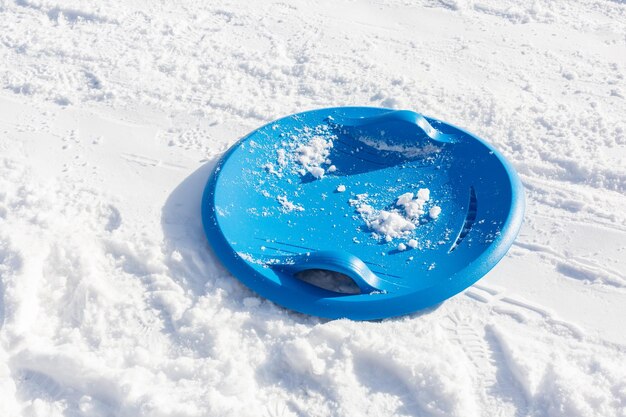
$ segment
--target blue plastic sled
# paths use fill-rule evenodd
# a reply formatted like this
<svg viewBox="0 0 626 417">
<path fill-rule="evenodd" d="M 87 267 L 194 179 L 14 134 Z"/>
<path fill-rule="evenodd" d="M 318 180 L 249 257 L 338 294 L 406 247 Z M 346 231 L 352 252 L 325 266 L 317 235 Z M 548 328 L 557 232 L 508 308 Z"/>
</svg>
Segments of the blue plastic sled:
<svg viewBox="0 0 626 417">
<path fill-rule="evenodd" d="M 510 164 L 492 147 L 472 134 L 448 124 L 413 112 L 363 107 L 344 107 L 310 111 L 286 117 L 263 126 L 243 138 L 224 155 L 207 183 L 202 200 L 202 218 L 207 237 L 215 252 L 232 274 L 255 292 L 285 307 L 304 313 L 330 318 L 346 317 L 357 320 L 377 319 L 406 314 L 437 304 L 469 287 L 496 265 L 512 244 L 522 223 L 524 206 L 522 185 Z M 338 272 L 350 278 L 351 292 L 315 283 L 298 273 L 317 269 Z"/>
</svg>

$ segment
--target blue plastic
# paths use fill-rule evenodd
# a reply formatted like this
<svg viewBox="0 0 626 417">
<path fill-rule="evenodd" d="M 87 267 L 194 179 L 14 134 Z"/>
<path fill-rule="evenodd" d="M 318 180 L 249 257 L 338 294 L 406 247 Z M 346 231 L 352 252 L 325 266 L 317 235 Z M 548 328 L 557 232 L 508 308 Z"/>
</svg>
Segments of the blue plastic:
<svg viewBox="0 0 626 417">
<path fill-rule="evenodd" d="M 207 184 L 203 195 L 202 215 L 205 232 L 215 252 L 232 274 L 257 293 L 285 307 L 304 313 L 330 318 L 377 319 L 406 314 L 437 304 L 469 287 L 496 265 L 512 244 L 522 223 L 524 206 L 522 186 L 512 167 L 496 150 L 475 136 L 456 127 L 411 111 L 361 107 L 344 107 L 310 111 L 286 117 L 263 126 L 243 138 L 224 155 Z M 431 198 L 428 204 L 441 206 L 441 214 L 435 219 L 423 215 L 419 225 L 405 236 L 389 242 L 373 234 L 355 207 L 356 195 L 366 193 L 368 204 L 378 210 L 394 210 L 397 197 L 406 192 L 416 193 L 421 188 L 429 188 Z M 351 278 L 358 287 L 358 294 L 347 294 L 324 289 L 298 279 L 295 274 L 309 269 L 321 269 L 339 272 Z M 307 172 L 295 159 L 301 146 L 315 137 L 332 140 L 323 178 Z M 398 244 L 405 243 L 414 238 L 420 246 L 399 251 Z M 345 192 L 336 191 L 340 185 L 346 186 Z"/>
</svg>

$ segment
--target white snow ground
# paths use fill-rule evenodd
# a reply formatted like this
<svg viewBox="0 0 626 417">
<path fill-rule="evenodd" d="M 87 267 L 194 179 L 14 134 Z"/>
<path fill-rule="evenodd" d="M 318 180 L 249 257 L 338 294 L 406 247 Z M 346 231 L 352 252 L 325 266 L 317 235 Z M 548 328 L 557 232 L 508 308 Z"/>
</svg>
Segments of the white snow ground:
<svg viewBox="0 0 626 417">
<path fill-rule="evenodd" d="M 264 2 L 192 1 L 0 0 L 0 416 L 502 416 L 625 417 L 626 409 L 626 5 L 623 0 L 539 0 L 532 2 L 477 0 Z M 307 109 L 340 105 L 371 105 L 413 109 L 469 129 L 489 140 L 512 161 L 526 186 L 527 212 L 521 235 L 507 256 L 481 282 L 432 311 L 380 322 L 324 321 L 285 310 L 257 297 L 237 282 L 212 256 L 201 229 L 198 208 L 201 187 L 217 158 L 243 134 L 274 118 Z"/>
</svg>

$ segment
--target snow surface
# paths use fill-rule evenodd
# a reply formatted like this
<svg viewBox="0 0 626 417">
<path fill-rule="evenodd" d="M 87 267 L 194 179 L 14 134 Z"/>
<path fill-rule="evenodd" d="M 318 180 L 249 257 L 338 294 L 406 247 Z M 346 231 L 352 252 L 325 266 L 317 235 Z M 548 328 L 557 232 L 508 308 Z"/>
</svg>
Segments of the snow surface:
<svg viewBox="0 0 626 417">
<path fill-rule="evenodd" d="M 626 137 L 626 3 L 602 0 L 465 0 L 270 2 L 190 1 L 0 0 L 0 416 L 472 416 L 623 417 L 626 413 Z M 254 295 L 223 269 L 205 241 L 199 218 L 200 192 L 218 157 L 243 134 L 277 117 L 312 108 L 344 105 L 369 105 L 412 109 L 466 128 L 493 143 L 516 167 L 526 188 L 527 212 L 520 236 L 503 261 L 480 282 L 436 308 L 400 318 L 376 322 L 326 321 L 290 312 Z"/>
</svg>

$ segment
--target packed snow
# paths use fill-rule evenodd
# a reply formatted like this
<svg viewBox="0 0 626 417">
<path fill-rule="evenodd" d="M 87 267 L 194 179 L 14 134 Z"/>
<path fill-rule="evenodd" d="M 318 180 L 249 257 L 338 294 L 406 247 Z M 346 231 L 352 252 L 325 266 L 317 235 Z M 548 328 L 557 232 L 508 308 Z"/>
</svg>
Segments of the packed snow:
<svg viewBox="0 0 626 417">
<path fill-rule="evenodd" d="M 429 189 L 420 189 L 414 199 L 414 194 L 410 192 L 403 194 L 399 196 L 396 202 L 396 206 L 402 207 L 404 211 L 406 217 L 410 219 L 417 219 L 424 214 L 424 206 L 430 197 L 430 193 Z"/>
<path fill-rule="evenodd" d="M 624 417 L 626 401 L 626 161 L 626 5 L 623 1 L 577 0 L 520 2 L 511 0 L 338 0 L 275 2 L 190 1 L 0 0 L 0 416 L 238 416 L 434 416 Z M 244 134 L 276 118 L 316 107 L 363 105 L 415 110 L 464 128 L 489 141 L 511 161 L 525 185 L 527 209 L 519 239 L 498 266 L 471 288 L 434 308 L 404 317 L 375 322 L 329 321 L 294 313 L 256 296 L 225 270 L 206 243 L 198 213 L 202 190 L 219 157 Z M 272 169 L 279 174 L 298 153 L 289 148 L 277 152 Z M 409 238 L 405 250 L 418 263 L 422 242 Z M 307 164 L 330 173 L 333 161 Z M 434 217 L 433 205 L 422 216 Z"/>
<path fill-rule="evenodd" d="M 331 139 L 326 139 L 321 136 L 314 136 L 304 144 L 300 145 L 296 150 L 297 156 L 297 160 L 304 170 L 312 175 L 316 178 L 322 178 L 326 171 L 323 167 L 323 164 L 330 164 L 328 157 L 330 153 L 330 149 L 333 147 L 333 143 Z"/>
<path fill-rule="evenodd" d="M 357 138 L 363 143 L 375 149 L 382 151 L 394 152 L 401 153 L 407 157 L 426 156 L 439 153 L 441 148 L 433 144 L 429 143 L 425 145 L 413 146 L 390 144 L 380 138 L 361 137 Z"/>
<path fill-rule="evenodd" d="M 430 218 L 433 219 L 437 219 L 441 213 L 441 207 L 435 205 L 430 208 L 428 212 Z"/>
<path fill-rule="evenodd" d="M 282 145 L 286 146 L 286 148 L 279 148 L 276 152 L 276 161 L 278 168 L 271 160 L 262 166 L 268 172 L 282 178 L 285 169 L 304 177 L 310 175 L 316 179 L 322 179 L 326 173 L 331 173 L 336 171 L 336 167 L 329 158 L 330 153 L 333 147 L 333 140 L 337 138 L 329 129 L 327 125 L 319 125 L 312 128 L 307 126 L 303 129 L 299 129 L 289 137 L 289 142 L 283 141 Z"/>
<path fill-rule="evenodd" d="M 408 240 L 415 240 L 410 238 L 411 234 L 420 224 L 426 220 L 423 216 L 426 212 L 425 206 L 430 199 L 430 190 L 427 188 L 420 188 L 416 194 L 409 192 L 403 194 L 397 197 L 395 204 L 396 208 L 388 210 L 373 207 L 370 203 L 368 193 L 357 194 L 356 198 L 348 200 L 350 205 L 355 207 L 356 212 L 360 214 L 361 218 L 372 232 L 372 235 L 375 239 L 382 238 L 388 243 L 397 238 L 404 238 Z M 430 219 L 435 219 L 441 214 L 441 208 L 438 206 L 432 206 L 428 211 Z M 407 248 L 401 249 L 398 245 L 398 250 L 403 250 Z"/>
</svg>

